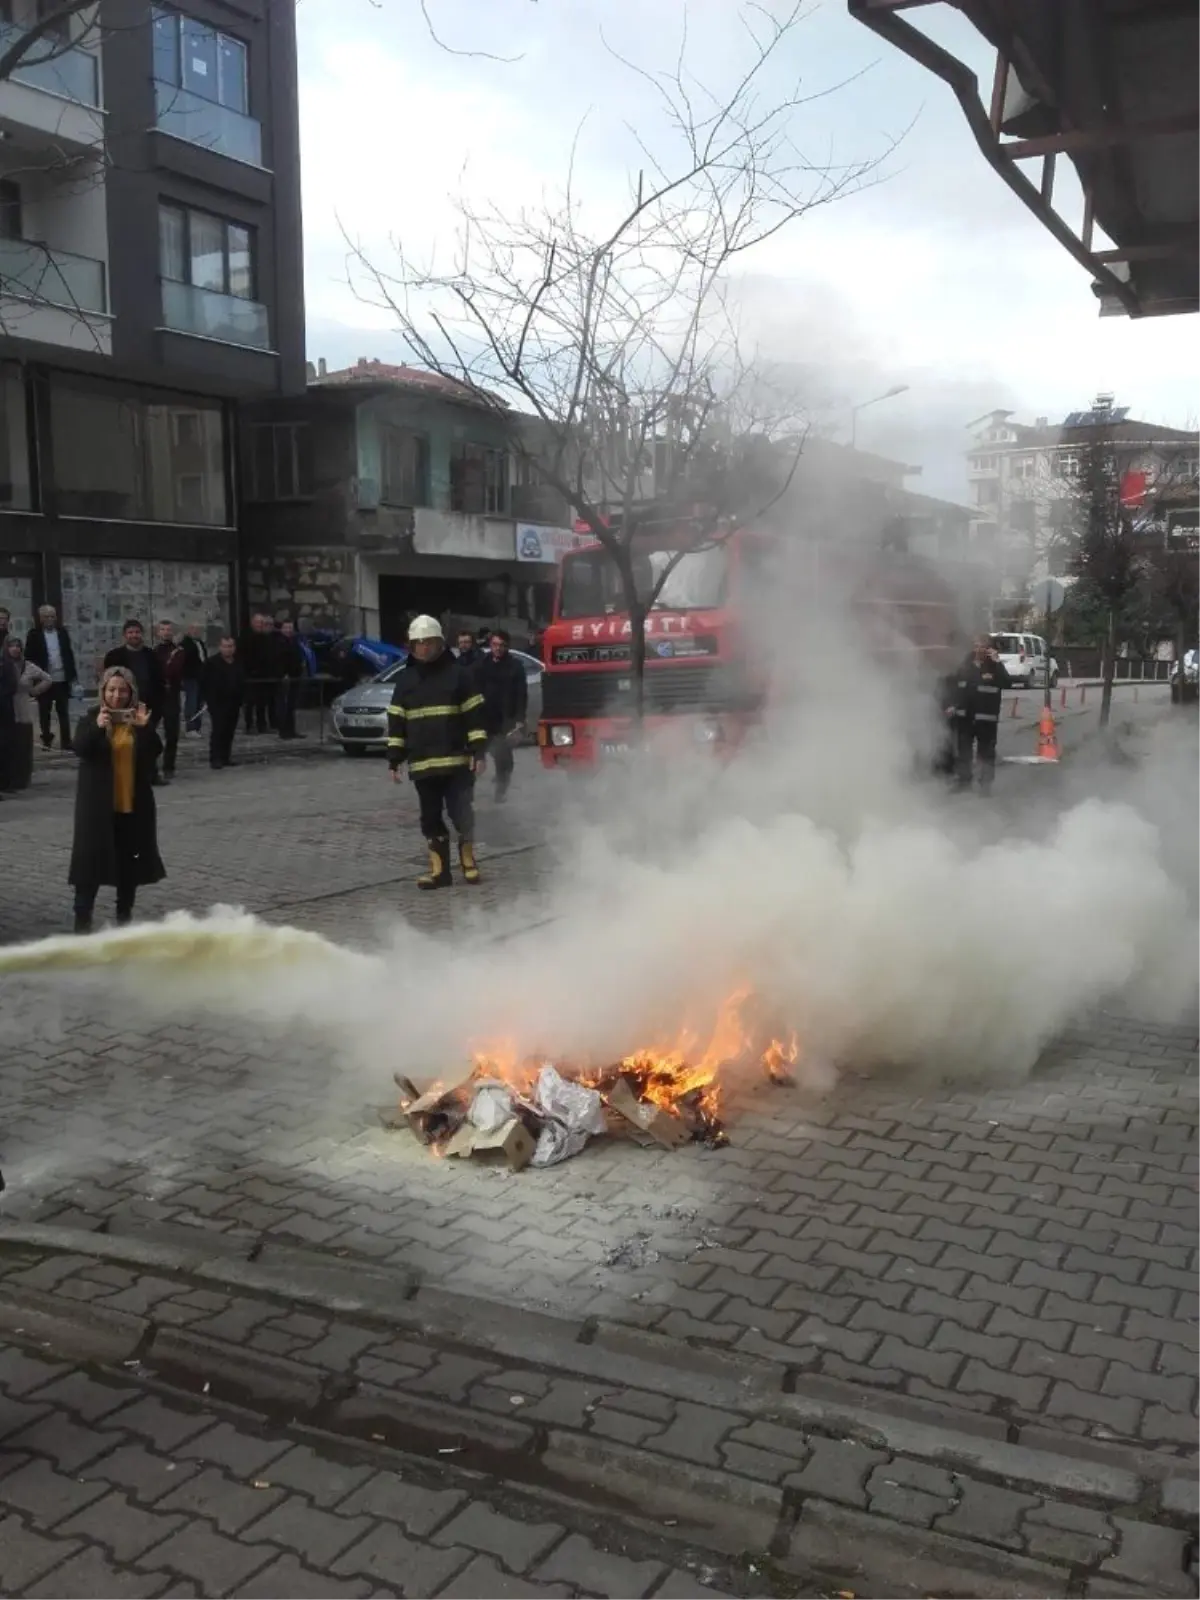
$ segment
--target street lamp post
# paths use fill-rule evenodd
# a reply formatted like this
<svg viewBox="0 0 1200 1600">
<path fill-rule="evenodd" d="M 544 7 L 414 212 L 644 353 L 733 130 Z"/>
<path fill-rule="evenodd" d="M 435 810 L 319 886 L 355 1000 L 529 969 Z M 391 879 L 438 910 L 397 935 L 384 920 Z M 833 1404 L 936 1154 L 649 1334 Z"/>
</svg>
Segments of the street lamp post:
<svg viewBox="0 0 1200 1600">
<path fill-rule="evenodd" d="M 851 434 L 850 445 L 852 449 L 856 447 L 857 431 L 857 417 L 859 412 L 867 407 L 907 392 L 910 386 L 906 384 L 901 384 L 892 387 L 884 393 L 874 397 L 851 408 Z"/>
</svg>

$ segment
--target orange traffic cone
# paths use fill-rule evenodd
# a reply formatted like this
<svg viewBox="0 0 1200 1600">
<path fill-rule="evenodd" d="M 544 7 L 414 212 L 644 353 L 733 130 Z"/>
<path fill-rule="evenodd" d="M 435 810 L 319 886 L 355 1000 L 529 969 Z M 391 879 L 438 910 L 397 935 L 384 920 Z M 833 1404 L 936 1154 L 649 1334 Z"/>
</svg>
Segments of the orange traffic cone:
<svg viewBox="0 0 1200 1600">
<path fill-rule="evenodd" d="M 1039 721 L 1037 755 L 1040 760 L 1058 762 L 1060 758 L 1060 750 L 1057 738 L 1054 717 L 1049 707 L 1044 707 Z"/>
</svg>

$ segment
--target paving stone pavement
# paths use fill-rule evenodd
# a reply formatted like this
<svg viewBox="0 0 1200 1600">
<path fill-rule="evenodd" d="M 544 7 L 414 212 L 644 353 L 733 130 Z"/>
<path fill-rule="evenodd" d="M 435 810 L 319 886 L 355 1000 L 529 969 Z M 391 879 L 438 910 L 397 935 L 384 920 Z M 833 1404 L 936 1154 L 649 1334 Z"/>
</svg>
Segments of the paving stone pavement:
<svg viewBox="0 0 1200 1600">
<path fill-rule="evenodd" d="M 383 1595 L 489 1597 L 598 1595 L 688 1597 L 754 1592 L 752 1587 L 724 1589 L 722 1580 L 753 1582 L 745 1567 L 648 1533 L 619 1529 L 581 1509 L 481 1484 L 480 1476 L 356 1443 L 319 1437 L 196 1400 L 154 1393 L 128 1374 L 98 1372 L 0 1342 L 0 1593 L 65 1600 L 133 1596 L 329 1597 Z"/>
<path fill-rule="evenodd" d="M 657 1153 L 603 1140 L 561 1169 L 520 1175 L 431 1159 L 406 1136 L 381 1129 L 375 1110 L 391 1089 L 332 1072 L 327 1050 L 295 1031 L 280 1038 L 216 1015 L 148 1021 L 106 995 L 78 996 L 0 984 L 0 1158 L 10 1185 L 4 1215 L 17 1219 L 166 1222 L 257 1233 L 395 1266 L 489 1299 L 539 1305 L 562 1315 L 614 1318 L 685 1341 L 781 1360 L 798 1374 L 831 1378 L 1022 1426 L 1190 1452 L 1196 1447 L 1196 1032 L 1105 1016 L 1063 1038 L 1026 1083 L 953 1087 L 848 1079 L 823 1098 L 766 1086 L 733 1104 L 730 1148 Z M 410 882 L 417 853 L 411 793 L 388 784 L 381 764 L 315 752 L 218 774 L 188 771 L 162 796 L 163 849 L 172 877 L 145 896 L 145 912 L 228 901 L 338 937 L 369 938 L 374 919 L 398 913 L 437 933 L 483 905 L 508 929 L 535 913 L 537 887 L 553 869 L 534 837 L 564 812 L 566 789 L 523 752 L 514 802 L 502 812 L 482 799 L 480 831 L 489 880 L 481 895 L 419 896 Z M 3 807 L 0 838 L 21 867 L 0 882 L 6 931 L 36 934 L 63 928 L 71 785 L 65 764 L 28 795 Z"/>
</svg>

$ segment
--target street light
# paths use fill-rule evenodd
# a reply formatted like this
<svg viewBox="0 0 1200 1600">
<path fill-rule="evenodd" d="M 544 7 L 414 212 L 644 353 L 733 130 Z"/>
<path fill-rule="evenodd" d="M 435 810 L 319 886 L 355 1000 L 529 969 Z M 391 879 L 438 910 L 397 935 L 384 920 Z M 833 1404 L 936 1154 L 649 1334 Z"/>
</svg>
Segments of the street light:
<svg viewBox="0 0 1200 1600">
<path fill-rule="evenodd" d="M 851 408 L 851 434 L 850 447 L 855 449 L 857 434 L 857 417 L 859 412 L 867 407 L 907 392 L 910 386 L 906 384 L 899 384 L 891 388 L 884 393 Z"/>
</svg>

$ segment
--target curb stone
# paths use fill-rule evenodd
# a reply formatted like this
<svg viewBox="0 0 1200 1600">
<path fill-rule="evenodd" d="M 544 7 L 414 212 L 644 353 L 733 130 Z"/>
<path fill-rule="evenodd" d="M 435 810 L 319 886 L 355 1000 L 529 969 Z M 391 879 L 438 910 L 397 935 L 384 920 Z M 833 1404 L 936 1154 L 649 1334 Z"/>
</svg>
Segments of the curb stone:
<svg viewBox="0 0 1200 1600">
<path fill-rule="evenodd" d="M 297 1277 L 306 1279 L 302 1304 L 339 1314 L 351 1299 L 356 1319 L 327 1329 L 308 1360 L 283 1356 L 143 1317 L 0 1281 L 0 1329 L 102 1367 L 120 1364 L 158 1392 L 240 1407 L 266 1427 L 283 1425 L 342 1448 L 378 1448 L 433 1465 L 442 1457 L 511 1491 L 548 1495 L 576 1507 L 602 1508 L 728 1555 L 768 1558 L 796 1573 L 845 1566 L 849 1547 L 867 1581 L 899 1594 L 947 1590 L 967 1596 L 1079 1594 L 1129 1563 L 1163 1595 L 1195 1593 L 1185 1560 L 1191 1529 L 1183 1458 L 1121 1450 L 1113 1461 L 1062 1454 L 807 1395 L 780 1365 L 591 1324 L 491 1305 L 478 1335 L 480 1302 L 330 1260 L 320 1252 L 281 1246 L 276 1268 L 247 1240 L 221 1255 L 169 1241 L 139 1239 L 45 1227 L 0 1231 L 0 1247 L 24 1266 L 38 1249 L 42 1280 L 62 1285 L 96 1259 L 154 1267 L 159 1295 L 164 1273 L 176 1273 L 179 1293 L 220 1282 L 240 1292 L 248 1279 L 265 1299 L 234 1296 L 221 1317 L 252 1316 L 248 1326 L 295 1317 Z M 1035 1559 L 1019 1552 L 1030 1537 L 986 1513 L 991 1504 L 1022 1507 L 1037 1524 L 1082 1514 L 1098 1528 L 1095 1558 L 1079 1567 L 1069 1555 Z M 936 1499 L 915 1494 L 913 1513 L 872 1504 L 867 1478 L 887 1463 L 900 1479 L 923 1472 L 975 1507 L 969 1533 L 939 1532 Z M 623 1436 L 592 1428 L 593 1415 L 615 1407 L 626 1418 L 648 1419 Z M 797 1470 L 819 1444 L 833 1476 Z M 755 1430 L 771 1449 L 745 1450 L 739 1443 Z M 396 1375 L 379 1383 L 369 1373 L 378 1367 Z M 352 1273 L 360 1292 L 344 1293 Z"/>
</svg>

